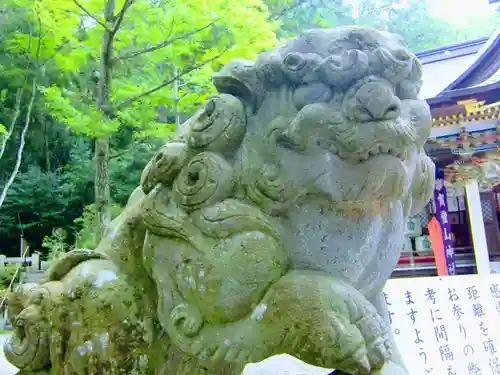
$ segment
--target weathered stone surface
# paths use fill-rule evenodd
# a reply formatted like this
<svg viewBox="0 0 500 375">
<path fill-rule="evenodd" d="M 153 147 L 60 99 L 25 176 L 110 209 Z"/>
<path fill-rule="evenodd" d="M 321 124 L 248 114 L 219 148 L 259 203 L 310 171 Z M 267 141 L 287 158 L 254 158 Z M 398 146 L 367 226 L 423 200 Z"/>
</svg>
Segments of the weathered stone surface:
<svg viewBox="0 0 500 375">
<path fill-rule="evenodd" d="M 403 225 L 410 214 L 420 211 L 431 195 L 434 177 L 433 164 L 422 150 L 432 123 L 427 105 L 417 97 L 421 76 L 420 64 L 396 36 L 362 28 L 345 27 L 336 29 L 308 31 L 275 50 L 261 54 L 256 61 L 234 60 L 214 78 L 219 95 L 209 100 L 185 125 L 179 137 L 167 143 L 148 165 L 124 212 L 114 221 L 96 251 L 75 250 L 52 266 L 41 286 L 26 286 L 9 298 L 9 313 L 17 331 L 5 348 L 6 357 L 19 368 L 36 371 L 49 366 L 55 374 L 235 375 L 241 372 L 245 364 L 285 352 L 316 366 L 337 369 L 338 374 L 405 375 L 405 370 L 391 336 L 382 291 L 403 246 Z"/>
</svg>

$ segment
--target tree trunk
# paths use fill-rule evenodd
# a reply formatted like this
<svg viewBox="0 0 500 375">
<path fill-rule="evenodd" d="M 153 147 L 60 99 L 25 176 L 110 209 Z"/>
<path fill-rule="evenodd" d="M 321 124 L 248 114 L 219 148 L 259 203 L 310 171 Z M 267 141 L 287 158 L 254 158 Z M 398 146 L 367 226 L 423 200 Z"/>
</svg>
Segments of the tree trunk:
<svg viewBox="0 0 500 375">
<path fill-rule="evenodd" d="M 49 129 L 48 122 L 45 116 L 43 114 L 40 118 L 40 122 L 43 124 L 44 134 L 44 150 L 45 164 L 46 170 L 47 172 L 51 172 L 51 162 L 49 142 Z"/>
<path fill-rule="evenodd" d="M 109 136 L 101 136 L 96 139 L 95 144 L 95 162 L 96 170 L 94 183 L 95 187 L 96 239 L 99 242 L 111 221 L 109 209 L 110 203 L 109 172 L 108 168 L 109 156 Z M 110 29 L 105 29 L 102 41 L 100 59 L 100 71 L 96 102 L 96 106 L 102 113 L 105 121 L 110 118 L 110 107 L 111 78 L 112 64 L 113 42 L 114 35 Z M 114 19 L 115 0 L 108 0 L 105 6 L 104 17 L 106 25 L 113 25 Z"/>
<path fill-rule="evenodd" d="M 105 136 L 96 139 L 95 144 L 95 175 L 94 186 L 96 218 L 96 237 L 97 243 L 100 241 L 111 220 L 109 209 L 110 201 L 109 172 L 108 168 L 109 150 L 109 137 Z"/>
<path fill-rule="evenodd" d="M 36 85 L 37 79 L 35 75 L 32 82 L 32 91 L 30 101 L 27 109 L 24 126 L 22 130 L 20 138 L 20 142 L 17 153 L 15 165 L 11 175 L 2 190 L 0 197 L 0 208 L 1 208 L 5 200 L 7 193 L 9 189 L 13 183 L 19 171 L 22 161 L 22 157 L 25 144 L 25 139 L 31 120 L 31 115 L 35 99 L 37 93 L 37 89 Z"/>
<path fill-rule="evenodd" d="M 3 156 L 6 148 L 7 143 L 12 135 L 13 131 L 14 131 L 15 125 L 19 116 L 20 112 L 22 98 L 24 91 L 22 88 L 19 88 L 16 93 L 16 100 L 14 112 L 11 122 L 6 135 L 3 136 L 0 148 L 0 160 Z"/>
</svg>

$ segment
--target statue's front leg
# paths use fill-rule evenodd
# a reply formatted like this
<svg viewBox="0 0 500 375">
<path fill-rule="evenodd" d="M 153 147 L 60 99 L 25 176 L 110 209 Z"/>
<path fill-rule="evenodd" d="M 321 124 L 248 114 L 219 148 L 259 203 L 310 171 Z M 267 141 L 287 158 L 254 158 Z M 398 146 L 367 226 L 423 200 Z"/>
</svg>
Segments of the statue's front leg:
<svg viewBox="0 0 500 375">
<path fill-rule="evenodd" d="M 389 333 L 390 346 L 392 347 L 391 356 L 390 362 L 385 365 L 382 369 L 376 371 L 371 375 L 408 375 L 409 373 L 406 367 L 403 359 L 396 343 L 392 329 L 391 329 Z M 387 304 L 383 293 L 379 293 L 376 298 L 373 299 L 372 303 L 388 327 L 390 327 L 390 318 Z"/>
<path fill-rule="evenodd" d="M 185 325 L 186 319 L 175 319 L 168 330 L 171 338 L 188 355 L 202 361 L 207 367 L 215 369 L 227 363 L 241 368 L 248 363 L 261 361 L 276 354 L 287 353 L 315 366 L 342 369 L 346 374 L 357 375 L 370 375 L 375 368 L 380 368 L 388 361 L 390 348 L 387 342 L 387 328 L 373 306 L 358 291 L 339 280 L 318 272 L 306 271 L 291 271 L 270 287 L 265 296 L 247 317 L 234 323 L 214 326 L 207 324 L 193 336 L 186 334 Z M 183 308 L 188 315 L 190 310 Z M 176 311 L 174 318 L 179 316 Z"/>
</svg>

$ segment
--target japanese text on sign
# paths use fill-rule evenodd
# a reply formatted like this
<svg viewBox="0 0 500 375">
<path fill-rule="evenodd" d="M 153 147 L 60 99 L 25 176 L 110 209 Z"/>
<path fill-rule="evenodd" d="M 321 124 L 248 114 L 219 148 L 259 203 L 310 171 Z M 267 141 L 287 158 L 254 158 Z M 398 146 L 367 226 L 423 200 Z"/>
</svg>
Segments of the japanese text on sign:
<svg viewBox="0 0 500 375">
<path fill-rule="evenodd" d="M 500 326 L 496 323 L 500 318 L 500 275 L 493 275 L 486 277 L 472 275 L 440 278 L 436 277 L 419 279 L 417 284 L 414 279 L 395 279 L 388 282 L 385 293 L 392 324 L 392 329 L 401 353 L 411 374 L 484 375 L 500 375 Z"/>
</svg>

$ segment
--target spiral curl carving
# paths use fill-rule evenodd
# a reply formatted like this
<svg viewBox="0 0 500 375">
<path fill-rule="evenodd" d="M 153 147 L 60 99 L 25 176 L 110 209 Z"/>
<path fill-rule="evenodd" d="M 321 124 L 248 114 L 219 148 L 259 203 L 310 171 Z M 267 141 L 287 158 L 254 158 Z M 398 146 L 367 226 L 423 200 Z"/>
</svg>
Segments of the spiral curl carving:
<svg viewBox="0 0 500 375">
<path fill-rule="evenodd" d="M 40 306 L 30 305 L 18 315 L 13 323 L 15 332 L 5 344 L 4 349 L 5 356 L 9 362 L 13 363 L 19 368 L 29 371 L 42 369 L 50 364 L 49 337 L 45 327 L 42 323 L 43 317 L 43 313 L 40 308 Z"/>
<path fill-rule="evenodd" d="M 158 154 L 148 163 L 141 176 L 141 186 L 144 193 L 149 194 L 158 183 L 162 183 L 167 186 L 171 185 L 171 184 L 186 162 L 187 162 L 189 153 L 185 144 L 183 143 L 169 143 L 164 145 Z"/>
<path fill-rule="evenodd" d="M 323 59 L 318 54 L 312 53 L 307 53 L 291 52 L 284 57 L 283 62 L 283 70 L 290 80 L 296 83 L 306 83 L 318 81 L 319 77 L 319 68 Z"/>
<path fill-rule="evenodd" d="M 57 288 L 53 291 L 49 289 L 39 287 L 34 284 L 25 284 L 9 296 L 8 315 L 12 322 L 14 328 L 14 332 L 10 338 L 4 345 L 4 351 L 6 359 L 20 369 L 28 371 L 33 371 L 45 368 L 50 364 L 50 336 L 49 327 L 46 320 L 49 309 L 51 304 L 52 292 L 55 294 L 61 291 Z"/>
<path fill-rule="evenodd" d="M 173 190 L 173 197 L 176 202 L 187 211 L 192 211 L 222 200 L 230 195 L 233 189 L 232 176 L 233 169 L 226 160 L 220 155 L 210 152 L 202 152 L 191 159 L 189 163 L 183 168 L 174 183 Z"/>
<path fill-rule="evenodd" d="M 261 53 L 258 57 L 255 64 L 257 77 L 269 87 L 276 87 L 280 85 L 285 82 L 285 76 L 282 65 L 282 59 L 280 54 L 275 51 Z"/>
<path fill-rule="evenodd" d="M 239 146 L 245 132 L 246 119 L 244 105 L 238 98 L 228 94 L 222 94 L 210 99 L 198 113 L 192 118 L 190 126 L 190 132 L 188 138 L 188 145 L 193 149 L 199 151 L 211 151 L 229 155 Z"/>
<path fill-rule="evenodd" d="M 293 196 L 294 190 L 285 186 L 285 180 L 281 174 L 277 166 L 270 164 L 266 164 L 246 178 L 242 177 L 242 184 L 245 188 L 246 195 L 252 202 L 269 214 L 277 214 L 285 210 L 293 200 Z"/>
<path fill-rule="evenodd" d="M 258 109 L 265 95 L 265 88 L 264 84 L 257 76 L 255 64 L 253 61 L 242 59 L 235 59 L 227 64 L 217 73 L 213 76 L 213 82 L 219 93 L 230 94 L 242 98 L 246 105 L 254 112 Z"/>
</svg>

